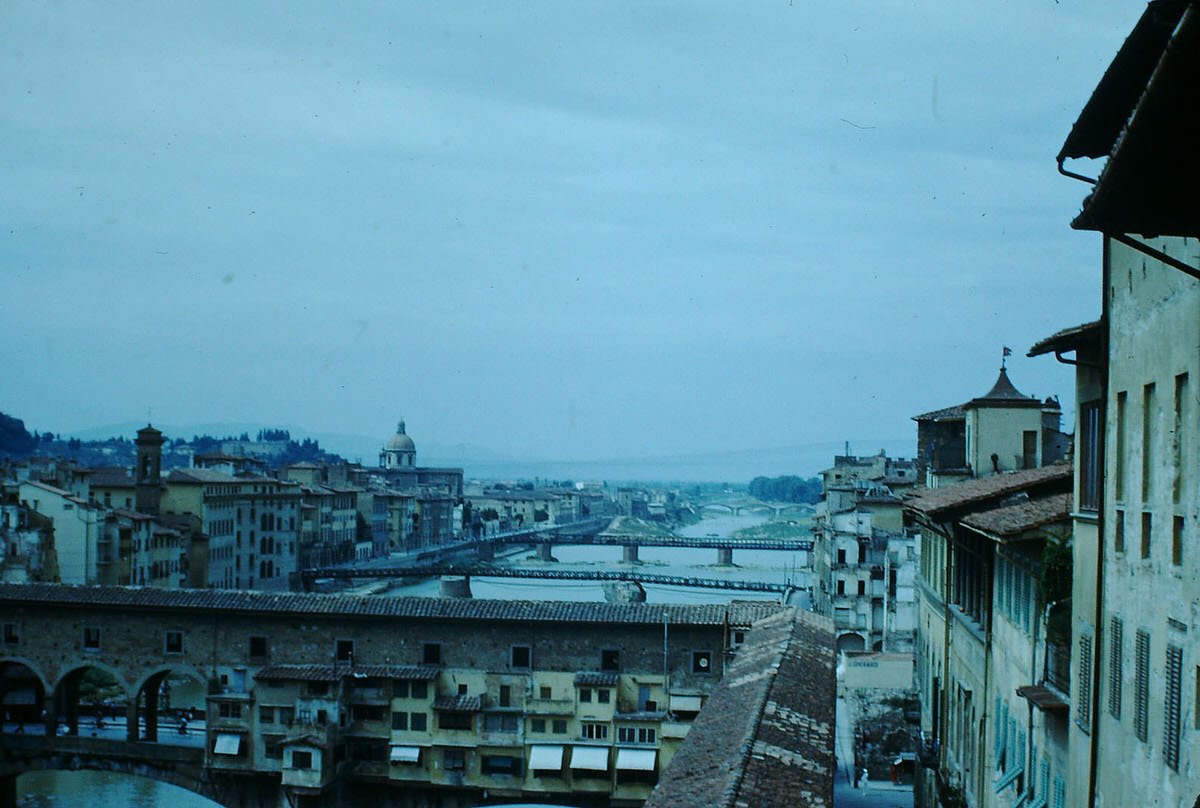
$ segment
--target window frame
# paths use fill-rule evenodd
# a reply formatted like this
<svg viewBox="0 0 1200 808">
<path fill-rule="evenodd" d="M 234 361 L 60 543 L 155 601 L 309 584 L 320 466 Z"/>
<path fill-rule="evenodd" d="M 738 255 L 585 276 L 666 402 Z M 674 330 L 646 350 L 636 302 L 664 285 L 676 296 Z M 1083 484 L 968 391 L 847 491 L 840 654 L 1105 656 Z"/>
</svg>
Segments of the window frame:
<svg viewBox="0 0 1200 808">
<path fill-rule="evenodd" d="M 514 669 L 525 670 L 532 668 L 532 647 L 528 645 L 515 644 L 510 646 L 510 667 Z M 519 664 L 517 658 L 519 652 L 523 652 L 524 658 L 524 664 Z"/>
<path fill-rule="evenodd" d="M 171 655 L 181 655 L 185 653 L 184 632 L 178 629 L 169 629 L 164 631 L 163 648 L 163 653 Z M 177 648 L 172 649 L 172 639 L 177 639 Z"/>
<path fill-rule="evenodd" d="M 713 663 L 714 655 L 712 651 L 707 649 L 696 649 L 691 651 L 691 673 L 698 675 L 713 675 Z"/>
<path fill-rule="evenodd" d="M 82 630 L 82 635 L 81 640 L 82 650 L 86 652 L 98 652 L 102 650 L 103 642 L 103 629 L 99 626 L 84 626 Z M 94 633 L 94 642 L 90 639 Z"/>
</svg>

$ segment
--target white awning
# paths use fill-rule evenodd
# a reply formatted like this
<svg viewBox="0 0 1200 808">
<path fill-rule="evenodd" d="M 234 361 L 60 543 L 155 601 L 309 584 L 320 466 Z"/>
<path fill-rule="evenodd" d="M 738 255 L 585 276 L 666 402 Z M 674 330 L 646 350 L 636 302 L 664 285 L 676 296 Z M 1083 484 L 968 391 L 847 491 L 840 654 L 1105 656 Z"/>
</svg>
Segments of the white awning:
<svg viewBox="0 0 1200 808">
<path fill-rule="evenodd" d="M 217 734 L 213 750 L 214 754 L 236 756 L 240 753 L 241 736 L 237 734 L 225 733 Z"/>
<path fill-rule="evenodd" d="M 391 746 L 390 751 L 390 761 L 394 763 L 418 763 L 420 756 L 420 747 L 410 746 Z"/>
<path fill-rule="evenodd" d="M 672 695 L 670 698 L 670 711 L 677 712 L 699 712 L 701 708 L 701 696 Z"/>
<path fill-rule="evenodd" d="M 530 748 L 529 768 L 539 770 L 561 770 L 564 756 L 564 747 L 560 745 L 535 745 Z"/>
<path fill-rule="evenodd" d="M 656 766 L 657 749 L 638 749 L 618 748 L 617 752 L 616 767 L 620 770 L 647 771 L 654 771 Z"/>
<path fill-rule="evenodd" d="M 571 763 L 571 769 L 598 771 L 608 771 L 608 747 L 575 746 L 572 748 Z"/>
</svg>

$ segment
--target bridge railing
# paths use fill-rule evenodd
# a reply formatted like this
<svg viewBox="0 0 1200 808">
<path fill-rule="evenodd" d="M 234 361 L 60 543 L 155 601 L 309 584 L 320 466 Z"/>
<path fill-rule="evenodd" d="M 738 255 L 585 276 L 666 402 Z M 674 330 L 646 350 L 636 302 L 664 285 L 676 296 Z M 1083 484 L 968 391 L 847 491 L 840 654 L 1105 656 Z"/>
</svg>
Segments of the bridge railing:
<svg viewBox="0 0 1200 808">
<path fill-rule="evenodd" d="M 135 741 L 137 742 L 69 735 L 54 736 L 13 734 L 4 735 L 3 747 L 13 753 L 30 755 L 61 754 L 118 758 L 128 758 L 152 762 L 203 765 L 205 752 L 203 747 L 171 745 L 163 742 Z"/>
</svg>

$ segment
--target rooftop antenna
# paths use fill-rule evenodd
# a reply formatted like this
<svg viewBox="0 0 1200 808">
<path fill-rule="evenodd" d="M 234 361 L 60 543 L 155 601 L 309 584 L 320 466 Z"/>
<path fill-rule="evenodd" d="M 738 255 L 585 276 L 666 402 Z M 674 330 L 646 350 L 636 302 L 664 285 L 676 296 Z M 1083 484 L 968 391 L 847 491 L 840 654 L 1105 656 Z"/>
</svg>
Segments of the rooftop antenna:
<svg viewBox="0 0 1200 808">
<path fill-rule="evenodd" d="M 850 445 L 848 439 L 844 443 L 844 455 L 848 457 L 850 456 Z"/>
</svg>

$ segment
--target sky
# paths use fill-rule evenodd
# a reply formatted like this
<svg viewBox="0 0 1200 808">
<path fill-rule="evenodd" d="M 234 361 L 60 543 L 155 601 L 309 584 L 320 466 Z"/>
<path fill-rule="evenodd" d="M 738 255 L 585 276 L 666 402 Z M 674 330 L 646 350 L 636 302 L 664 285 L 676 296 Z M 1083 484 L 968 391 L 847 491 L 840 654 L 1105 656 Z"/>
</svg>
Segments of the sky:
<svg viewBox="0 0 1200 808">
<path fill-rule="evenodd" d="M 1054 158 L 1071 125 L 1145 4 L 1123 0 L 791 2 L 579 3 L 81 3 L 6 1 L 0 13 L 0 410 L 57 433 L 147 418 L 173 424 L 226 421 L 303 426 L 306 430 L 388 436 L 401 416 L 417 441 L 472 444 L 511 455 L 557 459 L 657 456 L 915 436 L 911 415 L 981 396 L 994 382 L 1005 345 L 1013 382 L 1025 394 L 1071 396 L 1071 368 L 1024 354 L 1036 340 L 1099 315 L 1100 237 L 1068 228 L 1088 188 L 1056 173 Z"/>
</svg>

